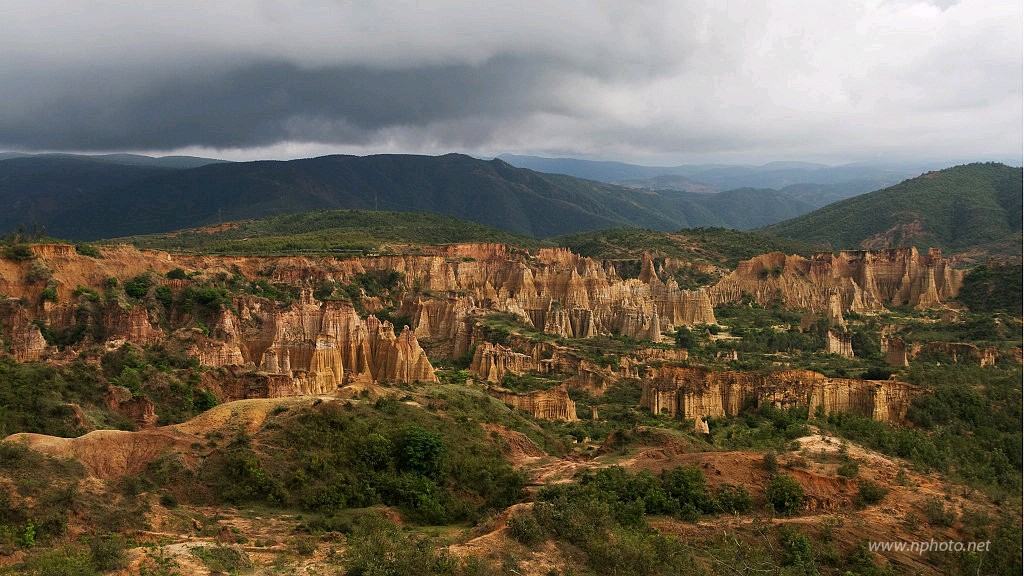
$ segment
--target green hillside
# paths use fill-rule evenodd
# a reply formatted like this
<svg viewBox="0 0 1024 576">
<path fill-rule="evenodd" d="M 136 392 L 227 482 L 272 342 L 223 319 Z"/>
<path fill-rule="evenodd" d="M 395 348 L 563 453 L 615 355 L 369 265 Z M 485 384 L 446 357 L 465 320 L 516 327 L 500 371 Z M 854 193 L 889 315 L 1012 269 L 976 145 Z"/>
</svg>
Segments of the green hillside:
<svg viewBox="0 0 1024 576">
<path fill-rule="evenodd" d="M 808 214 L 762 229 L 767 233 L 812 243 L 830 249 L 857 248 L 876 248 L 890 246 L 940 247 L 950 252 L 965 252 L 979 258 L 990 253 L 1020 257 L 1022 220 L 1022 169 L 994 163 L 961 165 L 936 172 L 930 172 L 888 188 L 832 204 Z"/>
<path fill-rule="evenodd" d="M 232 222 L 212 227 L 162 234 L 128 237 L 115 240 L 130 243 L 138 247 L 173 251 L 247 255 L 266 255 L 304 253 L 313 254 L 341 254 L 382 252 L 396 249 L 403 244 L 430 245 L 469 242 L 498 242 L 524 247 L 535 247 L 548 244 L 533 238 L 512 234 L 475 223 L 435 214 L 411 212 L 380 212 L 356 210 L 322 210 L 255 220 Z"/>
<path fill-rule="evenodd" d="M 80 241 L 156 233 L 314 210 L 385 210 L 444 214 L 514 233 L 542 237 L 619 226 L 631 226 L 663 230 L 707 226 L 750 229 L 809 212 L 814 206 L 774 190 L 744 189 L 713 195 L 673 191 L 636 190 L 594 181 L 514 167 L 500 160 L 485 161 L 456 153 L 433 157 L 412 155 L 334 156 L 288 161 L 217 163 L 182 169 L 113 164 L 94 160 L 16 158 L 0 162 L 0 207 L 9 206 L 0 218 L 0 233 L 37 224 L 53 235 Z M 4 166 L 35 162 L 32 172 L 19 175 L 17 181 L 4 177 Z M 101 174 L 85 179 L 78 173 L 70 177 L 65 165 L 73 161 Z"/>
</svg>

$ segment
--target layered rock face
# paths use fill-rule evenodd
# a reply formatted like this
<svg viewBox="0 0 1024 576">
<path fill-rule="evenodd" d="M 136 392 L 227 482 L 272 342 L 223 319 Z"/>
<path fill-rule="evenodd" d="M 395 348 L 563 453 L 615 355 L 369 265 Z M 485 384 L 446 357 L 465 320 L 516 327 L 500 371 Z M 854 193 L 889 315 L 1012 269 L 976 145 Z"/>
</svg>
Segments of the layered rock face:
<svg viewBox="0 0 1024 576">
<path fill-rule="evenodd" d="M 49 347 L 38 326 L 33 324 L 26 309 L 22 305 L 20 299 L 10 298 L 0 303 L 0 328 L 10 341 L 11 353 L 15 360 L 21 362 L 41 360 L 48 353 Z"/>
<path fill-rule="evenodd" d="M 134 396 L 129 389 L 119 386 L 110 386 L 104 397 L 104 402 L 110 410 L 126 415 L 139 429 L 151 428 L 156 426 L 158 419 L 153 403 L 147 398 Z"/>
<path fill-rule="evenodd" d="M 833 329 L 829 329 L 826 333 L 826 343 L 825 352 L 829 354 L 834 354 L 848 358 L 853 358 L 854 354 L 852 346 L 852 337 L 848 333 Z"/>
<path fill-rule="evenodd" d="M 906 346 L 906 356 L 912 359 L 924 354 L 945 358 L 954 363 L 975 363 L 982 367 L 996 364 L 1000 352 L 995 348 L 980 348 L 972 344 L 956 342 L 930 342 L 925 344 L 917 343 Z"/>
<path fill-rule="evenodd" d="M 254 371 L 238 366 L 227 366 L 218 370 L 204 373 L 202 381 L 203 389 L 210 391 L 222 402 L 260 398 L 278 398 L 294 396 L 296 387 L 292 377 L 284 374 L 270 374 Z"/>
<path fill-rule="evenodd" d="M 538 330 L 563 337 L 585 338 L 601 334 L 619 334 L 639 339 L 660 341 L 662 332 L 680 325 L 715 322 L 710 296 L 705 291 L 681 291 L 675 281 L 662 282 L 647 258 L 648 266 L 638 279 L 620 279 L 612 267 L 604 268 L 597 262 L 561 249 L 541 249 L 530 263 L 518 255 L 511 255 L 495 250 L 488 253 L 489 259 L 472 261 L 445 259 L 419 268 L 428 275 L 417 279 L 420 285 L 447 294 L 446 300 L 432 300 L 417 296 L 407 299 L 401 310 L 413 319 L 415 333 L 421 338 L 458 340 L 460 332 L 465 333 L 465 319 L 473 313 L 496 311 L 509 313 Z"/>
<path fill-rule="evenodd" d="M 738 301 L 744 292 L 751 294 L 762 305 L 780 299 L 786 307 L 821 311 L 831 310 L 833 295 L 838 295 L 840 310 L 860 313 L 884 310 L 886 306 L 903 305 L 926 307 L 939 305 L 956 297 L 963 282 L 965 271 L 953 269 L 937 249 L 930 249 L 926 255 L 921 255 L 916 248 L 844 251 L 838 254 L 820 253 L 809 259 L 772 252 L 741 263 L 734 272 L 719 282 L 710 292 L 714 304 Z"/>
<path fill-rule="evenodd" d="M 126 309 L 114 304 L 106 307 L 102 319 L 103 331 L 107 336 L 107 341 L 116 344 L 127 342 L 142 345 L 155 343 L 165 338 L 165 334 L 154 327 L 150 321 L 149 314 L 145 307 L 138 305 L 133 305 Z"/>
<path fill-rule="evenodd" d="M 908 350 L 905 341 L 901 338 L 896 337 L 890 338 L 882 335 L 880 349 L 888 365 L 898 367 L 904 367 L 909 366 Z"/>
<path fill-rule="evenodd" d="M 902 422 L 916 389 L 909 384 L 893 381 L 876 381 L 828 378 L 816 372 L 797 370 L 778 371 L 769 373 L 719 372 L 698 368 L 664 366 L 650 371 L 643 377 L 641 405 L 656 413 L 665 413 L 687 419 L 738 415 L 747 406 L 760 406 L 767 404 L 780 408 L 807 406 L 812 414 L 820 408 L 825 413 L 850 413 L 890 422 Z"/>
<path fill-rule="evenodd" d="M 528 355 L 516 352 L 510 348 L 505 346 L 485 342 L 476 348 L 470 367 L 470 371 L 486 381 L 493 382 L 500 382 L 506 374 L 520 375 L 533 371 L 539 371 L 543 369 L 541 362 Z"/>
<path fill-rule="evenodd" d="M 399 314 L 409 317 L 413 336 L 450 345 L 449 354 L 465 353 L 472 315 L 494 311 L 510 313 L 539 330 L 565 337 L 585 338 L 599 334 L 615 334 L 656 341 L 677 325 L 715 322 L 710 295 L 704 291 L 681 291 L 673 280 L 662 282 L 648 257 L 640 278 L 622 280 L 611 267 L 562 249 L 541 249 L 533 255 L 494 244 L 472 244 L 428 249 L 424 254 L 343 259 L 277 258 L 239 258 L 175 255 L 152 251 L 141 252 L 129 247 L 103 248 L 103 259 L 79 256 L 71 246 L 36 246 L 37 264 L 0 259 L 0 291 L 24 302 L 30 320 L 40 319 L 53 326 L 71 323 L 77 286 L 90 287 L 102 292 L 104 282 L 112 277 L 122 283 L 138 274 L 153 273 L 156 280 L 178 291 L 184 281 L 159 279 L 174 267 L 203 272 L 204 276 L 239 275 L 247 278 L 268 277 L 272 281 L 301 287 L 323 281 L 347 283 L 360 274 L 397 272 L 406 277 L 408 290 L 402 299 Z M 108 304 L 103 319 L 105 339 L 147 344 L 165 337 L 143 309 L 122 303 L 124 307 Z M 48 283 L 56 290 L 58 304 L 42 304 L 40 295 Z M 48 282 L 31 281 L 32 265 L 45 266 Z M 209 360 L 232 352 L 212 349 L 204 351 Z"/>
<path fill-rule="evenodd" d="M 688 359 L 688 352 L 684 350 L 653 348 L 638 348 L 632 354 L 620 358 L 617 365 L 600 365 L 569 348 L 548 342 L 537 342 L 518 336 L 510 337 L 510 347 L 477 339 L 475 331 L 473 339 L 475 350 L 469 369 L 473 374 L 486 381 L 498 383 L 507 375 L 520 375 L 532 372 L 543 374 L 559 374 L 565 377 L 562 383 L 570 389 L 586 391 L 597 396 L 603 394 L 608 386 L 619 380 L 626 379 L 637 380 L 640 376 L 640 367 L 650 362 L 679 362 Z"/>
<path fill-rule="evenodd" d="M 564 387 L 557 387 L 549 390 L 538 391 L 527 394 L 518 394 L 508 391 L 494 388 L 488 389 L 488 394 L 500 400 L 510 406 L 530 413 L 533 417 L 541 419 L 573 421 L 577 420 L 576 407 Z"/>
<path fill-rule="evenodd" d="M 327 393 L 353 380 L 369 380 L 402 382 L 437 381 L 430 363 L 412 331 L 406 326 L 397 337 L 390 322 L 382 322 L 372 315 L 362 320 L 350 303 L 337 301 L 319 302 L 314 299 L 310 291 L 304 290 L 300 299 L 282 310 L 265 306 L 265 300 L 238 298 L 238 318 L 232 312 L 224 312 L 213 333 L 216 341 L 208 341 L 196 350 L 197 355 L 212 366 L 246 365 L 257 368 L 262 373 L 289 377 L 292 387 L 290 391 L 281 390 L 278 384 L 271 384 L 271 396 Z"/>
</svg>

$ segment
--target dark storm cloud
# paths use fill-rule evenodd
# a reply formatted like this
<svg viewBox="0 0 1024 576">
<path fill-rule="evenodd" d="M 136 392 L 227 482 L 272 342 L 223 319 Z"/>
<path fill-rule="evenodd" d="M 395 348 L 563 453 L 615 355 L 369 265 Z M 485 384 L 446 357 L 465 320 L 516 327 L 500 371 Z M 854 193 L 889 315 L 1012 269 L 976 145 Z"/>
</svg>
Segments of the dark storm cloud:
<svg viewBox="0 0 1024 576">
<path fill-rule="evenodd" d="M 419 127 L 470 117 L 486 117 L 496 124 L 518 116 L 539 111 L 572 115 L 572 111 L 556 99 L 547 97 L 554 76 L 566 72 L 564 63 L 529 61 L 512 57 L 496 57 L 478 65 L 464 64 L 393 70 L 351 66 L 308 69 L 280 61 L 252 63 L 225 70 L 192 71 L 179 75 L 128 76 L 110 68 L 55 78 L 34 71 L 5 81 L 0 96 L 7 104 L 0 113 L 0 144 L 42 149 L 57 148 L 110 150 L 125 149 L 174 148 L 187 146 L 238 147 L 262 146 L 289 139 L 311 139 L 319 142 L 358 144 L 369 142 L 379 130 L 396 127 Z"/>
<path fill-rule="evenodd" d="M 88 3 L 40 0 L 6 6 L 0 16 L 0 149 L 195 153 L 236 159 L 344 153 L 464 151 L 483 155 L 511 152 L 672 161 L 721 155 L 745 159 L 806 158 L 849 160 L 878 155 L 983 154 L 1019 155 L 1022 144 L 1021 4 L 1010 0 L 858 0 L 729 3 L 712 0 L 520 2 L 503 6 L 467 0 L 412 1 L 252 0 L 230 2 L 187 0 L 171 3 Z"/>
</svg>

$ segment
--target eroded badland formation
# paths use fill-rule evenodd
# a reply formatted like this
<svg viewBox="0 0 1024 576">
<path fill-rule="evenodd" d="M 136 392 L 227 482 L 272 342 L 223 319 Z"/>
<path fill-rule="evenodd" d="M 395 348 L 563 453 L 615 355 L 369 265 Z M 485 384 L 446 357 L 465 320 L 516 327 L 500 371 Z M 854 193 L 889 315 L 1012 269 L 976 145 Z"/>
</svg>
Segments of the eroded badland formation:
<svg viewBox="0 0 1024 576">
<path fill-rule="evenodd" d="M 108 248 L 100 259 L 78 255 L 71 245 L 34 246 L 36 260 L 0 262 L 0 293 L 8 295 L 0 310 L 0 324 L 15 359 L 23 361 L 67 358 L 90 345 L 163 344 L 179 347 L 206 367 L 225 369 L 208 375 L 205 384 L 223 401 L 245 398 L 327 394 L 352 383 L 437 381 L 421 341 L 428 343 L 435 360 L 472 354 L 471 372 L 483 381 L 498 384 L 506 374 L 544 373 L 566 375 L 565 384 L 597 391 L 615 379 L 630 378 L 645 390 L 643 404 L 657 414 L 664 410 L 684 418 L 734 416 L 748 402 L 821 407 L 827 412 L 854 412 L 887 421 L 899 421 L 913 390 L 904 383 L 825 378 L 810 371 L 785 371 L 754 376 L 672 366 L 686 355 L 656 348 L 621 358 L 617 366 L 600 366 L 555 343 L 520 341 L 515 348 L 488 341 L 479 319 L 491 313 L 506 313 L 535 331 L 566 340 L 610 334 L 659 344 L 679 327 L 716 323 L 713 305 L 739 301 L 749 295 L 761 305 L 775 301 L 825 317 L 830 322 L 826 342 L 830 352 L 852 356 L 842 314 L 879 312 L 890 306 L 936 307 L 956 296 L 964 273 L 950 267 L 936 250 L 922 256 L 915 249 L 827 253 L 808 258 L 771 253 L 746 262 L 708 289 L 681 290 L 673 279 L 661 280 L 652 260 L 645 257 L 638 278 L 620 278 L 614 267 L 558 249 L 542 249 L 531 255 L 499 245 L 459 245 L 437 250 L 433 254 L 337 259 L 212 257 L 143 252 L 128 247 Z M 155 308 L 124 295 L 99 299 L 94 296 L 146 273 L 173 296 L 192 285 L 228 275 L 286 285 L 299 295 L 286 305 L 256 294 L 235 294 L 207 318 L 192 310 Z M 400 328 L 373 315 L 380 297 L 356 297 L 367 311 L 361 316 L 350 300 L 315 299 L 313 289 L 326 283 L 349 284 L 357 275 L 380 275 L 399 273 L 405 285 L 393 295 L 396 317 L 409 321 Z M 577 418 L 565 388 L 524 396 L 495 391 L 498 397 L 541 418 Z M 39 326 L 58 331 L 83 330 L 85 335 L 77 345 L 61 350 L 47 343 Z M 189 279 L 160 278 L 176 268 Z M 897 349 L 898 341 L 887 342 L 887 350 Z"/>
<path fill-rule="evenodd" d="M 856 357 L 850 318 L 876 317 L 895 308 L 956 314 L 950 305 L 963 285 L 965 271 L 954 269 L 937 250 L 900 249 L 816 254 L 810 258 L 770 253 L 743 262 L 715 283 L 693 290 L 682 290 L 670 271 L 678 264 L 644 257 L 637 277 L 622 277 L 614 262 L 601 262 L 560 249 L 521 250 L 493 243 L 421 248 L 416 254 L 345 258 L 315 257 L 242 257 L 172 254 L 123 246 L 101 248 L 99 257 L 81 255 L 70 245 L 32 245 L 33 258 L 0 260 L 0 330 L 7 353 L 16 361 L 67 365 L 78 360 L 98 365 L 104 356 L 129 347 L 157 347 L 194 360 L 201 366 L 195 386 L 224 404 L 188 422 L 171 425 L 142 390 L 111 384 L 102 402 L 132 422 L 137 432 L 99 430 L 72 440 L 33 435 L 19 436 L 43 452 L 77 457 L 92 476 L 109 482 L 140 472 L 170 450 L 183 453 L 186 467 L 203 460 L 210 431 L 239 426 L 256 435 L 273 410 L 262 398 L 309 405 L 302 397 L 397 398 L 416 404 L 435 402 L 410 391 L 438 383 L 441 364 L 448 383 L 472 388 L 542 421 L 599 422 L 605 409 L 601 399 L 609 389 L 636 391 L 634 408 L 672 421 L 687 420 L 699 439 L 745 411 L 761 408 L 856 416 L 903 426 L 912 402 L 928 390 L 894 377 L 875 379 L 830 375 L 793 364 L 784 353 L 753 369 L 744 368 L 745 352 L 734 349 L 699 358 L 674 342 L 678 331 L 715 327 L 707 342 L 743 341 L 715 310 L 777 306 L 804 318 L 778 330 L 820 336 L 815 352 L 848 359 Z M 737 484 L 767 485 L 769 478 L 760 468 L 760 451 L 695 453 L 676 440 L 657 441 L 623 465 L 658 471 L 679 463 L 695 463 Z M 921 354 L 947 362 L 986 366 L 1004 360 L 1019 362 L 1019 353 L 955 342 L 906 342 L 897 325 L 886 325 L 875 343 L 886 363 L 899 369 Z M 519 466 L 540 466 L 530 472 L 533 483 L 567 477 L 580 467 L 608 465 L 551 459 L 531 439 L 502 425 L 484 423 Z M 851 506 L 857 485 L 833 477 L 833 463 L 793 471 L 809 491 L 808 509 L 823 513 Z M 509 538 L 502 523 L 494 522 L 494 532 L 452 548 L 458 554 L 484 553 L 494 538 Z M 862 457 L 879 465 L 872 474 L 879 481 L 891 480 L 905 465 L 864 452 Z M 888 558 L 902 569 L 931 570 L 931 566 L 908 555 Z M 594 351 L 587 342 L 617 342 L 625 348 L 613 354 Z M 529 574 L 553 568 L 534 553 L 524 566 Z M 937 494 L 942 488 L 934 477 L 914 473 L 912 479 Z M 79 409 L 76 424 L 82 432 L 100 427 Z M 893 504 L 892 513 L 909 514 L 920 504 Z M 825 453 L 821 436 L 799 441 Z M 692 537 L 702 527 L 667 528 Z M 854 535 L 867 532 L 852 525 L 844 529 Z M 951 505 L 965 507 L 967 500 L 958 496 Z"/>
</svg>

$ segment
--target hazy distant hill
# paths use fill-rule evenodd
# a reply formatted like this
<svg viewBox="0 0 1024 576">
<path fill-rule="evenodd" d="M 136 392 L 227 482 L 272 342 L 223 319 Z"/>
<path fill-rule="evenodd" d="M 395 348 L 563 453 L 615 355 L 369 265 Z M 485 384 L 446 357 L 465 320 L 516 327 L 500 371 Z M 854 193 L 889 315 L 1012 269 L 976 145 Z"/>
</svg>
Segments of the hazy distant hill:
<svg viewBox="0 0 1024 576">
<path fill-rule="evenodd" d="M 752 229 L 812 210 L 814 206 L 770 190 L 741 190 L 712 195 L 672 191 L 636 190 L 599 182 L 517 168 L 499 160 L 484 161 L 455 153 L 437 157 L 404 155 L 330 156 L 303 160 L 217 163 L 184 170 L 116 164 L 118 180 L 112 177 L 109 166 L 92 160 L 64 159 L 60 162 L 76 164 L 79 175 L 35 173 L 33 186 L 14 186 L 8 200 L 12 208 L 2 223 L 7 230 L 21 223 L 44 225 L 50 235 L 76 239 L 91 239 L 163 232 L 237 220 L 322 209 L 348 209 L 432 212 L 469 220 L 507 231 L 539 237 L 624 225 L 664 230 L 705 226 Z M 20 198 L 37 198 L 30 211 L 15 203 Z M 87 187 L 80 184 L 89 170 L 101 172 Z M 58 162 L 54 159 L 11 159 L 0 164 L 23 162 Z M 52 176 L 59 185 L 51 186 L 45 179 Z"/>
<path fill-rule="evenodd" d="M 14 152 L 2 152 L 0 156 L 0 161 L 19 158 L 32 158 L 40 160 L 73 160 L 99 163 L 183 169 L 193 168 L 210 164 L 228 162 L 224 160 L 189 156 L 173 156 L 153 157 L 135 154 L 112 154 L 90 155 L 62 153 L 44 153 L 34 154 Z"/>
<path fill-rule="evenodd" d="M 1022 222 L 1022 169 L 994 163 L 964 165 L 924 174 L 891 187 L 832 204 L 803 216 L 765 228 L 765 232 L 837 249 L 916 245 L 921 248 L 935 246 L 958 252 L 1005 254 L 1020 257 Z"/>
<path fill-rule="evenodd" d="M 677 169 L 682 167 L 651 167 L 611 161 L 593 161 L 569 158 L 549 158 L 508 154 L 502 154 L 498 158 L 514 166 L 542 172 L 570 175 L 575 177 L 607 182 L 615 182 L 656 177 L 660 175 L 683 175 Z"/>
<path fill-rule="evenodd" d="M 774 162 L 759 166 L 745 165 L 703 164 L 654 167 L 615 162 L 605 162 L 560 158 L 545 158 L 532 156 L 502 155 L 502 159 L 516 166 L 545 172 L 558 173 L 606 182 L 653 189 L 669 189 L 693 191 L 721 191 L 739 188 L 769 188 L 782 190 L 789 186 L 813 184 L 828 198 L 824 200 L 805 197 L 798 198 L 819 206 L 834 200 L 882 188 L 937 166 L 856 163 L 836 166 L 803 162 Z"/>
</svg>

